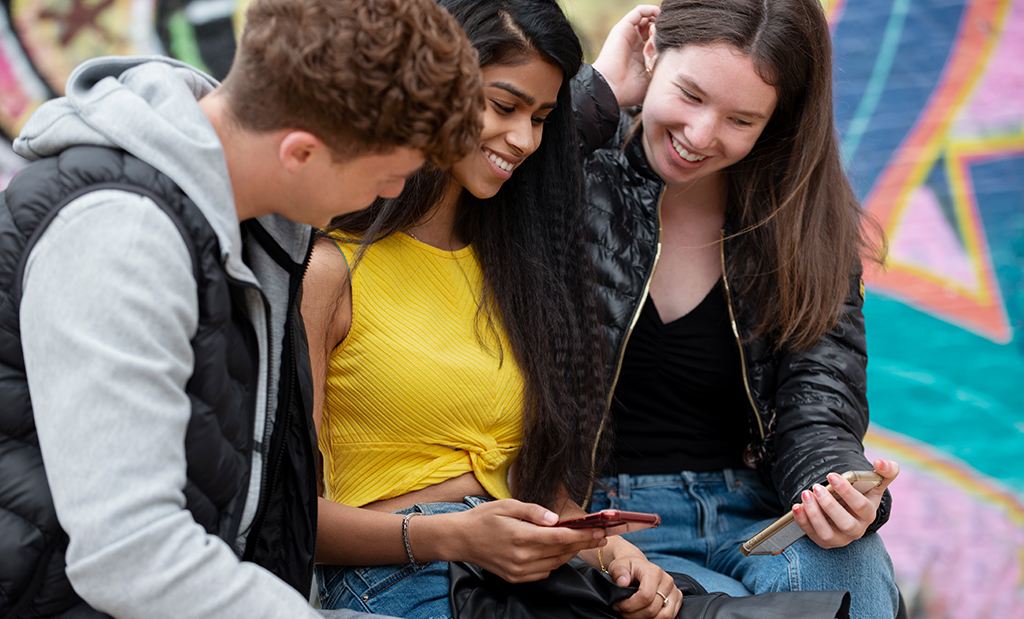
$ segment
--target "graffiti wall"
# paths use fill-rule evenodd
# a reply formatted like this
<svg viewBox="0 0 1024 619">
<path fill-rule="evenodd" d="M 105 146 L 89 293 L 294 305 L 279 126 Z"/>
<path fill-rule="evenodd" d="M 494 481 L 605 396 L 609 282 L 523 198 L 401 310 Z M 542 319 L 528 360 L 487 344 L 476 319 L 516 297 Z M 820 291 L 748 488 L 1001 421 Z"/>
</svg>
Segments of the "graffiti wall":
<svg viewBox="0 0 1024 619">
<path fill-rule="evenodd" d="M 845 160 L 865 209 L 880 221 L 891 243 L 887 270 L 869 274 L 867 304 L 873 425 L 867 443 L 869 452 L 901 461 L 904 473 L 893 488 L 896 499 L 892 520 L 883 531 L 912 616 L 939 619 L 1024 618 L 1024 282 L 1024 0 L 825 0 L 836 47 L 836 112 Z M 104 54 L 171 54 L 222 77 L 233 53 L 240 3 L 228 0 L 3 0 L 0 12 L 0 131 L 12 137 L 37 105 L 60 92 L 71 69 L 83 59 Z M 632 4 L 626 0 L 565 0 L 566 8 L 586 36 L 591 53 L 600 47 L 601 34 Z M 0 188 L 22 164 L 5 141 L 0 147 Z"/>
<path fill-rule="evenodd" d="M 896 456 L 907 465 L 899 487 L 900 504 L 884 536 L 907 588 L 922 616 L 965 617 L 1024 617 L 1024 471 L 1018 468 L 1024 440 L 1024 172 L 1024 2 L 1007 0 L 954 2 L 895 0 L 883 2 L 834 2 L 831 6 L 837 55 L 836 103 L 844 157 L 865 206 L 884 226 L 892 246 L 887 270 L 869 277 L 871 399 L 876 427 L 868 443 L 871 450 Z"/>
</svg>

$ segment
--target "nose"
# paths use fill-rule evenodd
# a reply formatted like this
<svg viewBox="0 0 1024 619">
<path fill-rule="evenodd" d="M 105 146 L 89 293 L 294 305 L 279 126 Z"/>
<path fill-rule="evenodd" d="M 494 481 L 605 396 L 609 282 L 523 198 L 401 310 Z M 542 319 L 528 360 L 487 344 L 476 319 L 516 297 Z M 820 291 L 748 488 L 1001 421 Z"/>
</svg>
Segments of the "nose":
<svg viewBox="0 0 1024 619">
<path fill-rule="evenodd" d="M 687 127 L 684 135 L 691 145 L 697 150 L 704 150 L 709 149 L 714 143 L 716 138 L 718 123 L 718 117 L 711 111 L 709 110 L 693 118 Z"/>
<path fill-rule="evenodd" d="M 516 155 L 523 156 L 530 155 L 537 147 L 533 123 L 529 117 L 514 123 L 506 133 L 505 140 Z"/>
</svg>

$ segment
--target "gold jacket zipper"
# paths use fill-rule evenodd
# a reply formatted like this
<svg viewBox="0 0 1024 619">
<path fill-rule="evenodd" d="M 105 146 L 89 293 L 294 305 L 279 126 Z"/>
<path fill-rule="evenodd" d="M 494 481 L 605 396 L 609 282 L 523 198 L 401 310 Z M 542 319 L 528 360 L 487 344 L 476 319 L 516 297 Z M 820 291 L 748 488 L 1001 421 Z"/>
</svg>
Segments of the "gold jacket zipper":
<svg viewBox="0 0 1024 619">
<path fill-rule="evenodd" d="M 592 449 L 591 460 L 591 466 L 592 474 L 583 503 L 584 509 L 589 504 L 592 496 L 594 480 L 596 473 L 597 451 L 608 420 L 614 394 L 620 375 L 625 352 L 631 335 L 641 314 L 644 302 L 648 294 L 655 269 L 660 257 L 662 247 L 661 242 L 662 231 L 661 220 L 662 202 L 667 188 L 663 187 L 659 197 L 657 206 L 658 226 L 658 234 L 655 257 L 650 270 L 641 296 L 620 347 L 614 375 L 606 401 L 606 407 L 599 426 Z"/>
<path fill-rule="evenodd" d="M 760 413 L 755 403 L 750 389 L 744 349 L 741 340 L 737 322 L 735 316 L 730 288 L 728 282 L 724 245 L 725 241 L 724 230 L 721 235 L 720 250 L 723 282 L 731 326 L 736 340 L 739 352 L 743 382 L 748 400 L 756 419 L 762 444 L 766 441 L 766 435 Z"/>
</svg>

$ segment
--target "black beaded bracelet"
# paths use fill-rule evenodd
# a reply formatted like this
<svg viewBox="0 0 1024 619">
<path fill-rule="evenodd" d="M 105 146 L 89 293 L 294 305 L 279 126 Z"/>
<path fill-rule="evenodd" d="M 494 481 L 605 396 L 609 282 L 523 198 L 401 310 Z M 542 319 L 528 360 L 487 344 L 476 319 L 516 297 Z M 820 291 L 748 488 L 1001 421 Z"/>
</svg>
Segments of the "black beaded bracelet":
<svg viewBox="0 0 1024 619">
<path fill-rule="evenodd" d="M 416 567 L 422 567 L 426 565 L 417 562 L 414 556 L 408 533 L 409 522 L 412 517 L 422 515 L 422 512 L 410 512 L 404 516 L 402 523 L 402 538 L 407 557 L 410 564 Z"/>
</svg>

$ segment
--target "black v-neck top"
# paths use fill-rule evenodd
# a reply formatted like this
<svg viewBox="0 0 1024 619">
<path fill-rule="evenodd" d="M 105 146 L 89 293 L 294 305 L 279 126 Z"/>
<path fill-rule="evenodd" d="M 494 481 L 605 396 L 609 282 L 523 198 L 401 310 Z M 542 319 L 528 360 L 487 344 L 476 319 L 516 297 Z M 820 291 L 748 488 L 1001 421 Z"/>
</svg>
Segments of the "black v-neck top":
<svg viewBox="0 0 1024 619">
<path fill-rule="evenodd" d="M 615 425 L 616 472 L 630 474 L 674 473 L 685 470 L 705 471 L 742 466 L 742 454 L 747 442 L 746 414 L 749 408 L 744 389 L 738 346 L 731 329 L 723 285 L 721 278 L 704 299 L 689 313 L 667 324 L 663 324 L 651 296 L 647 297 L 626 349 L 612 408 Z"/>
</svg>

